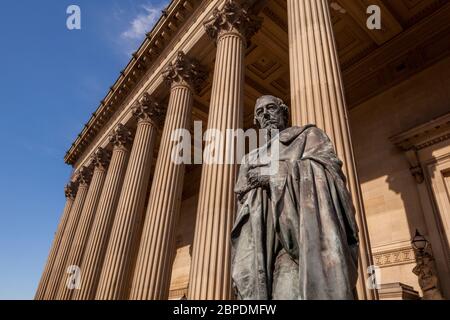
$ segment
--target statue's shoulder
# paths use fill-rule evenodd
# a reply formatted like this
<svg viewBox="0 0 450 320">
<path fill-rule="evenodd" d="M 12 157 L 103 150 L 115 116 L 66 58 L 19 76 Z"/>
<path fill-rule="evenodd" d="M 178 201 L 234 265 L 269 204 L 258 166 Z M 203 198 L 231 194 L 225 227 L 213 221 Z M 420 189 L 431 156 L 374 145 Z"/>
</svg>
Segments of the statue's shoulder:
<svg viewBox="0 0 450 320">
<path fill-rule="evenodd" d="M 285 129 L 280 135 L 280 141 L 285 144 L 291 144 L 294 140 L 301 139 L 306 141 L 306 145 L 315 145 L 321 143 L 330 143 L 330 140 L 328 136 L 324 131 L 313 124 L 309 124 L 304 126 L 295 126 Z"/>
<path fill-rule="evenodd" d="M 299 126 L 294 126 L 287 128 L 280 133 L 280 141 L 285 143 L 289 143 L 294 140 L 301 136 L 313 134 L 317 130 L 322 131 L 314 125 L 312 124 L 307 124 L 309 125 Z"/>
<path fill-rule="evenodd" d="M 313 124 L 309 124 L 301 127 L 296 127 L 299 128 L 303 128 L 298 130 L 302 130 L 302 133 L 307 135 L 311 137 L 323 138 L 328 139 L 328 135 L 324 131 Z"/>
</svg>

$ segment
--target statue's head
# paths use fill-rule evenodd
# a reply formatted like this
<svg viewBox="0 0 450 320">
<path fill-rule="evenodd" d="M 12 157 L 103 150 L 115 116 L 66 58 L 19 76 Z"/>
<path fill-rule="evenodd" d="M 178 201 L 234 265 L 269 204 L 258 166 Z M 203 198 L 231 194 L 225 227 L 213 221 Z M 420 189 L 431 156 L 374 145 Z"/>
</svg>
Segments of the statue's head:
<svg viewBox="0 0 450 320">
<path fill-rule="evenodd" d="M 256 102 L 255 109 L 254 121 L 257 126 L 262 129 L 274 130 L 275 129 L 282 131 L 288 127 L 289 111 L 288 106 L 284 103 L 282 99 L 269 95 L 264 95 L 259 98 Z"/>
</svg>

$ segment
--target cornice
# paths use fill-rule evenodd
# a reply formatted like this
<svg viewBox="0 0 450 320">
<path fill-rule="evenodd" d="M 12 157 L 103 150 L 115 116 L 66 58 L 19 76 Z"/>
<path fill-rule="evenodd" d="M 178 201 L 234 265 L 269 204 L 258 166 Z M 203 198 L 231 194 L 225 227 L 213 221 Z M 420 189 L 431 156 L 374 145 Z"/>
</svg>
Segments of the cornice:
<svg viewBox="0 0 450 320">
<path fill-rule="evenodd" d="M 450 113 L 447 114 L 394 136 L 390 137 L 390 141 L 398 148 L 403 151 L 410 165 L 410 170 L 417 183 L 420 184 L 424 181 L 424 172 L 418 155 L 418 151 L 434 145 L 443 141 L 450 139 Z"/>
<path fill-rule="evenodd" d="M 149 90 L 151 86 L 155 86 L 163 77 L 155 77 L 153 73 L 160 73 L 166 64 L 166 53 L 172 57 L 171 50 L 181 42 L 188 46 L 182 50 L 192 48 L 192 38 L 187 38 L 185 34 L 187 30 L 193 30 L 196 37 L 205 33 L 203 24 L 197 22 L 206 20 L 205 13 L 209 16 L 214 8 L 223 6 L 225 0 L 172 0 L 152 30 L 139 48 L 134 54 L 126 68 L 121 72 L 119 77 L 90 119 L 64 156 L 65 163 L 77 168 L 82 164 L 88 161 L 90 153 L 94 150 L 96 146 L 105 145 L 109 133 L 104 131 L 106 127 L 117 125 L 116 116 L 124 118 L 124 110 L 131 108 L 136 97 L 142 95 L 144 88 Z M 247 7 L 256 14 L 263 8 L 268 0 L 236 0 L 245 2 Z M 147 79 L 152 79 L 150 85 Z M 99 139 L 103 139 L 101 143 L 99 143 Z"/>
<path fill-rule="evenodd" d="M 418 126 L 394 136 L 390 138 L 391 142 L 404 151 L 407 151 L 411 149 L 417 150 L 417 151 L 433 145 L 445 140 L 450 139 L 450 113 L 432 120 L 422 125 Z"/>
<path fill-rule="evenodd" d="M 118 78 L 89 120 L 80 133 L 64 157 L 65 162 L 70 165 L 74 165 L 78 158 L 92 141 L 101 129 L 112 117 L 129 94 L 144 76 L 152 64 L 170 43 L 187 20 L 189 15 L 197 9 L 204 0 L 173 0 L 163 12 L 160 18 L 139 48 L 134 54 L 124 70 L 121 71 Z"/>
<path fill-rule="evenodd" d="M 201 4 L 187 19 L 185 23 L 181 26 L 177 36 L 172 39 L 164 50 L 146 71 L 146 75 L 133 87 L 131 92 L 121 104 L 110 118 L 107 123 L 102 125 L 96 135 L 90 139 L 89 143 L 76 158 L 72 166 L 75 170 L 84 165 L 89 164 L 90 156 L 97 146 L 106 148 L 110 143 L 109 135 L 119 123 L 126 124 L 133 118 L 132 112 L 132 108 L 142 95 L 146 93 L 153 93 L 157 90 L 166 90 L 163 77 L 164 70 L 176 57 L 177 53 L 181 50 L 185 52 L 191 52 L 194 48 L 198 40 L 205 36 L 203 24 L 199 21 L 203 21 L 212 14 L 213 9 L 219 5 L 224 0 L 216 0 L 219 2 L 208 0 L 204 0 Z"/>
</svg>

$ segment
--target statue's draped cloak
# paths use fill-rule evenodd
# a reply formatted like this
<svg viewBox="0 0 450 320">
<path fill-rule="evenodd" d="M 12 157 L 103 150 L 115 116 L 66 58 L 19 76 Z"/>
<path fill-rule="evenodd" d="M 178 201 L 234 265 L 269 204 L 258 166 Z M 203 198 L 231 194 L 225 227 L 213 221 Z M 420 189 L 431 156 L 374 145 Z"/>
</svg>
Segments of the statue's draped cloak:
<svg viewBox="0 0 450 320">
<path fill-rule="evenodd" d="M 275 261 L 280 250 L 285 250 L 298 266 L 298 288 L 293 297 L 302 300 L 325 299 L 353 299 L 357 278 L 358 248 L 358 231 L 354 215 L 354 210 L 341 168 L 342 164 L 336 155 L 331 141 L 321 130 L 312 125 L 288 128 L 263 147 L 255 150 L 247 155 L 240 169 L 236 190 L 238 194 L 248 185 L 247 176 L 248 164 L 256 160 L 264 149 L 269 150 L 275 139 L 279 139 L 279 173 L 271 178 L 270 187 L 251 189 L 241 198 L 236 221 L 231 235 L 232 247 L 232 273 L 233 283 L 239 299 L 272 299 L 272 286 Z"/>
</svg>

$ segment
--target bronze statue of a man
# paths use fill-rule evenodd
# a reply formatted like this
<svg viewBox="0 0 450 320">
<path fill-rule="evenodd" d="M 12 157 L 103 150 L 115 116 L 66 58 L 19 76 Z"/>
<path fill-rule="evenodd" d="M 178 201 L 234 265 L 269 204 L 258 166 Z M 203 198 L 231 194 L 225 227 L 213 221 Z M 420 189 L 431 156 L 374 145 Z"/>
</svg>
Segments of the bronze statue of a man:
<svg viewBox="0 0 450 320">
<path fill-rule="evenodd" d="M 232 245 L 232 276 L 234 288 L 238 299 L 252 299 L 273 300 L 354 299 L 357 278 L 358 250 L 358 232 L 351 199 L 342 170 L 342 162 L 337 158 L 332 143 L 325 133 L 313 125 L 288 128 L 289 109 L 281 99 L 271 96 L 262 96 L 257 100 L 255 108 L 255 123 L 262 129 L 279 130 L 279 134 L 272 135 L 265 145 L 247 154 L 241 166 L 235 190 L 239 200 L 238 213 L 231 237 Z M 268 151 L 277 143 L 277 157 L 272 157 L 278 166 L 275 174 L 262 173 L 264 166 L 257 162 L 261 154 Z"/>
</svg>

